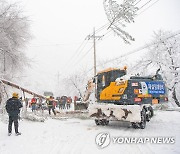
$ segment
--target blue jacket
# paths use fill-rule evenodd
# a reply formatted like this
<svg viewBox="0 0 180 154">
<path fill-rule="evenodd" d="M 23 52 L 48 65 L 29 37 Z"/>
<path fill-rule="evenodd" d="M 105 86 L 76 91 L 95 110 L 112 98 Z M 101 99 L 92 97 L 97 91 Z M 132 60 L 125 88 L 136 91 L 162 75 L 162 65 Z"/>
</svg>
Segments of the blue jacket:
<svg viewBox="0 0 180 154">
<path fill-rule="evenodd" d="M 8 99 L 6 103 L 6 110 L 10 117 L 11 116 L 16 116 L 20 113 L 20 109 L 22 106 L 22 104 L 19 99 L 13 97 L 9 99 Z"/>
</svg>

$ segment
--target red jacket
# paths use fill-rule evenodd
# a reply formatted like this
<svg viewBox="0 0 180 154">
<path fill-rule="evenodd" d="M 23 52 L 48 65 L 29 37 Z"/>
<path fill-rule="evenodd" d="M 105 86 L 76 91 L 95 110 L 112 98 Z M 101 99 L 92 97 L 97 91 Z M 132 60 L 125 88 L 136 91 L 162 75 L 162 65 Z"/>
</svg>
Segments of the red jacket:
<svg viewBox="0 0 180 154">
<path fill-rule="evenodd" d="M 32 98 L 31 100 L 31 104 L 36 104 L 36 100 L 37 102 L 36 98 Z"/>
</svg>

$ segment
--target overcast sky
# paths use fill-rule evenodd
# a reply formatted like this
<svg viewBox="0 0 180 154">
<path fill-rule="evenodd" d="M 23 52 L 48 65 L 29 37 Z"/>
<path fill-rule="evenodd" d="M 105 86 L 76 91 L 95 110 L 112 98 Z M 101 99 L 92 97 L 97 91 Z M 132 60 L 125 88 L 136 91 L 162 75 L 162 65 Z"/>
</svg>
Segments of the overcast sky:
<svg viewBox="0 0 180 154">
<path fill-rule="evenodd" d="M 33 37 L 32 41 L 28 45 L 26 49 L 26 53 L 33 61 L 32 66 L 29 70 L 30 74 L 26 80 L 34 81 L 31 84 L 27 82 L 26 86 L 33 85 L 37 86 L 40 89 L 53 90 L 58 80 L 58 72 L 60 75 L 60 79 L 74 72 L 76 72 L 80 69 L 88 70 L 93 67 L 93 57 L 92 40 L 87 41 L 86 39 L 87 35 L 92 34 L 94 26 L 97 30 L 108 22 L 103 6 L 103 0 L 78 0 L 74 1 L 62 0 L 22 0 L 21 2 L 25 14 L 28 15 L 31 21 L 31 30 Z M 97 41 L 97 62 L 107 59 L 115 58 L 125 53 L 140 47 L 152 40 L 153 32 L 159 30 L 159 29 L 171 31 L 178 31 L 180 28 L 180 0 L 160 0 L 148 9 L 149 5 L 141 10 L 135 19 L 135 23 L 129 24 L 127 26 L 127 30 L 136 40 L 130 45 L 125 45 L 122 40 L 111 32 L 106 35 L 102 40 Z M 100 36 L 107 33 L 107 29 L 104 29 L 96 34 Z M 142 0 L 140 4 L 143 5 L 150 0 Z M 77 49 L 83 44 L 83 50 Z M 152 0 L 152 4 L 157 0 Z M 93 74 L 93 70 L 89 73 Z M 146 10 L 141 13 L 140 12 Z"/>
</svg>

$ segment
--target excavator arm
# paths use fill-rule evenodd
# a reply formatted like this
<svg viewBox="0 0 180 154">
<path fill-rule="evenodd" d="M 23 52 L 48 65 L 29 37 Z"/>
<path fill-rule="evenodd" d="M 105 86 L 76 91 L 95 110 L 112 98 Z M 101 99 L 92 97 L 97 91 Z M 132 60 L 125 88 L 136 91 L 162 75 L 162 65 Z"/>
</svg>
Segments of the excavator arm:
<svg viewBox="0 0 180 154">
<path fill-rule="evenodd" d="M 95 82 L 94 84 L 93 79 L 92 79 L 90 80 L 89 80 L 87 85 L 86 90 L 83 97 L 83 101 L 86 102 L 89 98 L 94 89 L 95 85 Z"/>
</svg>

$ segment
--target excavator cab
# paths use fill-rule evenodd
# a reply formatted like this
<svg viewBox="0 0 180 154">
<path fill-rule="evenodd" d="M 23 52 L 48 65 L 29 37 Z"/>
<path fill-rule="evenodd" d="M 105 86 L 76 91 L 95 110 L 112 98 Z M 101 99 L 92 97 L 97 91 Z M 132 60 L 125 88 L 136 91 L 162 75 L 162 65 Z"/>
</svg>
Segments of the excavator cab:
<svg viewBox="0 0 180 154">
<path fill-rule="evenodd" d="M 119 69 L 109 68 L 107 69 L 102 71 L 97 74 L 97 77 L 95 77 L 96 79 L 96 97 L 97 101 L 101 102 L 102 101 L 101 98 L 102 91 L 106 89 L 106 88 L 110 88 L 112 83 L 115 84 L 115 80 L 118 78 L 122 77 L 122 76 L 126 75 L 126 69 Z"/>
</svg>

